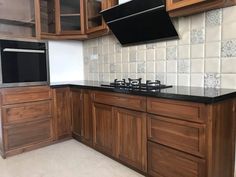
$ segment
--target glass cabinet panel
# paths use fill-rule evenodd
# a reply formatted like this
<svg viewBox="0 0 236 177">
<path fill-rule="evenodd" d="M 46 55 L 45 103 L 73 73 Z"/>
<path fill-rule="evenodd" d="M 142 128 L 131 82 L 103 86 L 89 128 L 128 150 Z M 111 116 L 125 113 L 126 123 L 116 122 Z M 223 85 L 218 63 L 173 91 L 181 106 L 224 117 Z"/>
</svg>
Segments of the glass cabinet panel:
<svg viewBox="0 0 236 177">
<path fill-rule="evenodd" d="M 98 27 L 103 26 L 103 20 L 101 14 L 98 13 L 102 10 L 102 7 L 103 5 L 101 0 L 87 0 L 87 28 L 88 30 L 91 29 Z"/>
<path fill-rule="evenodd" d="M 54 33 L 56 32 L 55 27 L 55 4 L 54 0 L 49 0 L 51 1 L 45 0 L 41 0 L 40 3 L 40 12 L 41 28 L 41 32 L 44 33 Z"/>
<path fill-rule="evenodd" d="M 64 31 L 80 31 L 81 29 L 81 12 L 80 8 L 81 8 L 80 0 L 60 0 L 60 15 L 61 29 L 62 33 Z"/>
</svg>

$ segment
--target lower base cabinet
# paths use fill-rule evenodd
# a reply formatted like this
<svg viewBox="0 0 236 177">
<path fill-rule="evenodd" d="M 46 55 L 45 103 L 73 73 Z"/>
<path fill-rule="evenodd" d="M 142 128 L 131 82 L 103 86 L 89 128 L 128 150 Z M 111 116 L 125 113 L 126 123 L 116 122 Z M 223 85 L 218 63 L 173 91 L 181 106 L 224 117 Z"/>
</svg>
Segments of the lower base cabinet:
<svg viewBox="0 0 236 177">
<path fill-rule="evenodd" d="M 206 177 L 205 166 L 205 161 L 199 158 L 183 153 L 161 145 L 150 142 L 148 144 L 148 161 L 149 159 L 148 168 L 148 174 L 153 177 Z"/>
<path fill-rule="evenodd" d="M 147 144 L 146 127 L 146 114 L 141 112 L 124 109 L 116 108 L 114 108 L 114 121 L 115 125 L 114 125 L 116 133 L 115 132 L 116 144 L 116 157 L 121 161 L 126 164 L 136 168 L 144 172 L 146 172 L 147 155 L 146 142 Z"/>
</svg>

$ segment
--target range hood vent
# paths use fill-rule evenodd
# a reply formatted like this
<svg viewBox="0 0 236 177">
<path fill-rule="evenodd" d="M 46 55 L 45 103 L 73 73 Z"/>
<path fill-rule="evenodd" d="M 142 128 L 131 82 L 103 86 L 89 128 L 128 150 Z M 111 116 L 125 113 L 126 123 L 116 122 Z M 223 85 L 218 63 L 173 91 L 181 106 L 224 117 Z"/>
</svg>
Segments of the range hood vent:
<svg viewBox="0 0 236 177">
<path fill-rule="evenodd" d="M 127 2 L 102 11 L 101 12 L 105 21 L 113 33 L 115 35 L 122 45 L 127 45 L 147 42 L 164 40 L 178 38 L 178 35 L 172 22 L 166 10 L 165 4 L 164 4 L 163 0 L 134 0 Z"/>
</svg>

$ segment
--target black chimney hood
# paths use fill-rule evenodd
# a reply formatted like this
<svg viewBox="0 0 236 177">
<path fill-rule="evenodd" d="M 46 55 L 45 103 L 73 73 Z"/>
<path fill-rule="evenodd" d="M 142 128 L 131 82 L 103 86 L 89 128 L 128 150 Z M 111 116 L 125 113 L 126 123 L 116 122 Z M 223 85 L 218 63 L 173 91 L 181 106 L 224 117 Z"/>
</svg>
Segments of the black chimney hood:
<svg viewBox="0 0 236 177">
<path fill-rule="evenodd" d="M 105 21 L 113 33 L 115 35 L 122 45 L 127 45 L 147 42 L 164 40 L 178 38 L 178 33 L 177 33 L 173 24 L 166 10 L 165 3 L 161 0 L 133 0 L 123 4 L 115 6 L 109 9 L 102 11 L 101 12 Z"/>
</svg>

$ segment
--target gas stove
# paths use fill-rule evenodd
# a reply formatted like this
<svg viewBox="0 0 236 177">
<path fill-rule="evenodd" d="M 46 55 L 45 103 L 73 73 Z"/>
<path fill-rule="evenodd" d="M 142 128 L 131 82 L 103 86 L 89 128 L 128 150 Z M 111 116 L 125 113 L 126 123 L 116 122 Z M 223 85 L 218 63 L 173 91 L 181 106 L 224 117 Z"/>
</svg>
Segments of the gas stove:
<svg viewBox="0 0 236 177">
<path fill-rule="evenodd" d="M 173 86 L 169 85 L 164 85 L 158 80 L 153 81 L 149 80 L 145 81 L 147 82 L 145 83 L 142 82 L 142 78 L 136 79 L 134 79 L 128 78 L 127 82 L 125 79 L 120 80 L 116 79 L 115 78 L 114 82 L 113 82 L 109 84 L 103 84 L 100 86 L 115 88 L 128 90 L 141 91 L 160 91 L 161 89 L 170 88 Z"/>
</svg>

